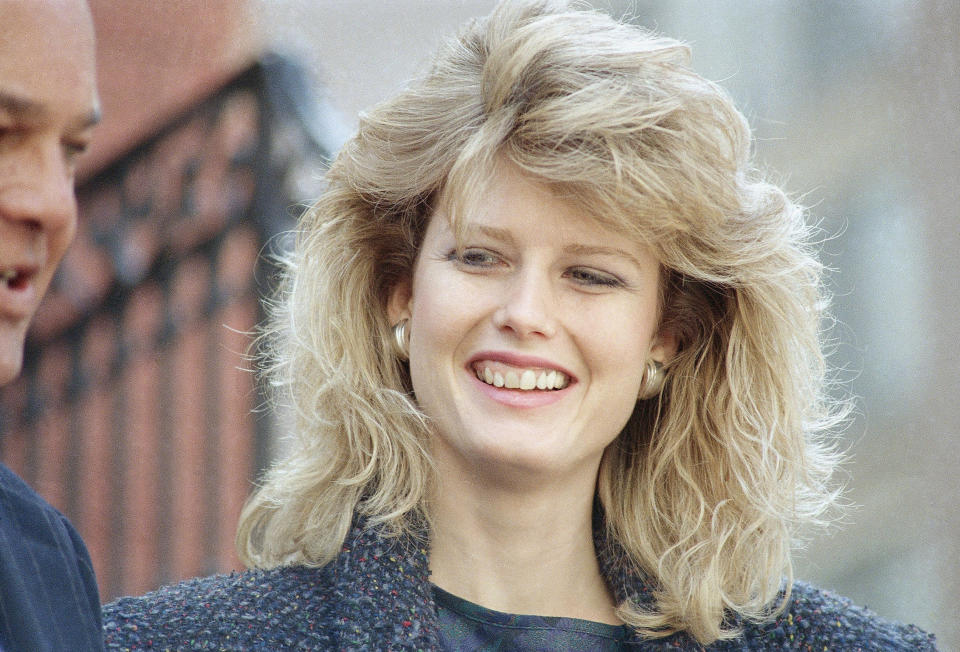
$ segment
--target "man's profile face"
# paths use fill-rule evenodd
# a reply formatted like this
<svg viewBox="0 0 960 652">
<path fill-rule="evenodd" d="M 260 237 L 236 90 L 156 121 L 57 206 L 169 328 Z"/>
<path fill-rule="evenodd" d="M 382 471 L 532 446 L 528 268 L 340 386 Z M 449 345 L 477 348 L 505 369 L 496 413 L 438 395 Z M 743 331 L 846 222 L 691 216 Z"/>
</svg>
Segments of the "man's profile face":
<svg viewBox="0 0 960 652">
<path fill-rule="evenodd" d="M 94 36 L 90 16 L 84 0 L 0 0 L 0 385 L 6 384 L 21 371 L 24 338 L 30 321 L 76 229 L 77 210 L 74 192 L 74 170 L 76 157 L 87 147 L 99 110 L 95 84 Z"/>
</svg>

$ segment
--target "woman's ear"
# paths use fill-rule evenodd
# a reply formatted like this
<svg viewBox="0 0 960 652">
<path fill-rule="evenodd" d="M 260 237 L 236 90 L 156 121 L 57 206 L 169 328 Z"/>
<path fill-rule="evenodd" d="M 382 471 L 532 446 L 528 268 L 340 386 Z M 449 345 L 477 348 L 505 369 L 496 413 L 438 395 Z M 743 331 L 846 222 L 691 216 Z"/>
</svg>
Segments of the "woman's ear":
<svg viewBox="0 0 960 652">
<path fill-rule="evenodd" d="M 665 365 L 669 363 L 677 352 L 678 345 L 676 335 L 672 328 L 666 327 L 661 327 L 661 330 L 656 334 L 651 342 L 650 355 L 652 359 Z"/>
<path fill-rule="evenodd" d="M 410 305 L 412 302 L 412 286 L 411 282 L 408 278 L 404 278 L 396 283 L 390 292 L 388 300 L 387 309 L 388 316 L 391 326 L 406 318 L 409 319 L 411 315 Z"/>
</svg>

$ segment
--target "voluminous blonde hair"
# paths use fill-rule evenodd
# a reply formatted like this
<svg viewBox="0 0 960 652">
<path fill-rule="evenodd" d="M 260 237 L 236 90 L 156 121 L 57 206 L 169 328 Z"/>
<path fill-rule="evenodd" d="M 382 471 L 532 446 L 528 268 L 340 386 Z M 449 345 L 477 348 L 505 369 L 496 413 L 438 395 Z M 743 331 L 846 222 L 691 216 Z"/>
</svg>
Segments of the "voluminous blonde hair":
<svg viewBox="0 0 960 652">
<path fill-rule="evenodd" d="M 623 620 L 651 637 L 685 629 L 703 643 L 736 634 L 723 623 L 729 610 L 756 621 L 775 613 L 782 577 L 792 578 L 790 550 L 800 525 L 820 521 L 836 499 L 830 480 L 837 458 L 826 439 L 840 413 L 825 396 L 820 329 L 824 305 L 820 274 L 803 211 L 777 187 L 763 181 L 750 164 L 750 128 L 724 91 L 691 71 L 684 45 L 590 11 L 571 10 L 565 3 L 506 1 L 443 47 L 427 75 L 364 116 L 326 175 L 326 191 L 305 214 L 261 343 L 269 381 L 292 417 L 292 450 L 267 475 L 244 509 L 237 537 L 241 556 L 252 567 L 296 562 L 322 566 L 337 555 L 356 512 L 395 535 L 429 520 L 425 500 L 432 480 L 428 424 L 415 402 L 406 366 L 391 353 L 386 301 L 397 281 L 409 278 L 429 219 L 442 196 L 455 220 L 480 202 L 498 160 L 507 161 L 599 220 L 651 246 L 663 266 L 662 326 L 675 334 L 680 350 L 667 366 L 667 384 L 658 399 L 640 401 L 623 432 L 604 454 L 597 485 L 610 538 L 623 549 L 628 563 L 657 582 L 655 611 L 628 602 L 619 607 Z"/>
</svg>

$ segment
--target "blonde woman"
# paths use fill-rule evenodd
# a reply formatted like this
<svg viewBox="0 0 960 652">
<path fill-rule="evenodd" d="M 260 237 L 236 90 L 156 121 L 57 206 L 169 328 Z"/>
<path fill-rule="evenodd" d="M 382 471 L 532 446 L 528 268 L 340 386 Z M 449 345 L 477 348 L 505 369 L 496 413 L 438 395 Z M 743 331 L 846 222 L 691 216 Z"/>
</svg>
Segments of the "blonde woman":
<svg viewBox="0 0 960 652">
<path fill-rule="evenodd" d="M 827 519 L 836 497 L 830 476 L 837 459 L 827 437 L 844 413 L 823 394 L 824 368 L 818 329 L 824 302 L 802 210 L 750 169 L 748 127 L 722 90 L 689 70 L 684 46 L 606 17 L 548 2 L 505 2 L 446 45 L 425 77 L 365 116 L 327 174 L 327 190 L 302 220 L 270 326 L 261 341 L 276 399 L 294 415 L 292 452 L 272 468 L 246 506 L 237 538 L 251 571 L 188 582 L 106 607 L 107 647 L 321 649 L 620 649 L 642 644 L 652 649 L 932 649 L 932 639 L 915 628 L 893 624 L 791 578 L 790 548 L 799 527 Z"/>
</svg>

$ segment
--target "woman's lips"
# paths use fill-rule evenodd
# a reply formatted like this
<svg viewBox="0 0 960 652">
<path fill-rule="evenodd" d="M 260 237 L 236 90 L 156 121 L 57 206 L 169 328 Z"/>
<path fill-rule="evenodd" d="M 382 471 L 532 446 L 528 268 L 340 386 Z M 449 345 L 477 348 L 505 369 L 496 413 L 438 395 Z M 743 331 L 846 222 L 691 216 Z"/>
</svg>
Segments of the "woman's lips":
<svg viewBox="0 0 960 652">
<path fill-rule="evenodd" d="M 497 402 L 514 407 L 536 407 L 551 404 L 561 399 L 576 379 L 571 373 L 547 359 L 504 352 L 483 352 L 472 357 L 467 366 L 467 370 L 473 377 L 480 391 Z"/>
<path fill-rule="evenodd" d="M 483 360 L 472 363 L 472 367 L 478 379 L 489 385 L 500 388 L 515 389 L 523 391 L 564 389 L 569 383 L 569 377 L 560 370 L 537 367 L 517 367 L 490 360 Z"/>
</svg>

